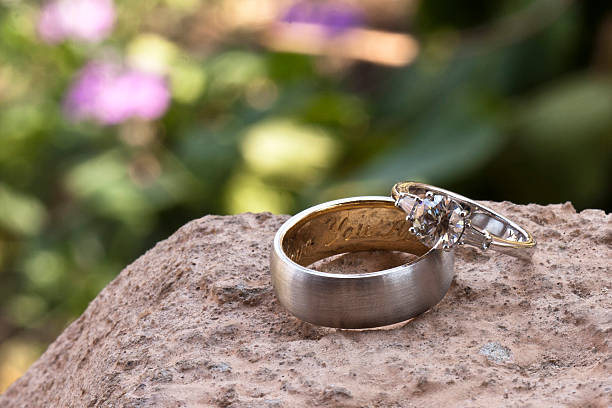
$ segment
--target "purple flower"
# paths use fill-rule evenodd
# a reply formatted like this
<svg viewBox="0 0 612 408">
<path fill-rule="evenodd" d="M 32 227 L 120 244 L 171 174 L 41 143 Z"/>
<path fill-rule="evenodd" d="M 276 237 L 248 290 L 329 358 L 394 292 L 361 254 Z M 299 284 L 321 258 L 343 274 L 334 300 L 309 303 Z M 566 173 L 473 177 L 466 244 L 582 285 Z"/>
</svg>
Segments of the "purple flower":
<svg viewBox="0 0 612 408">
<path fill-rule="evenodd" d="M 286 12 L 281 21 L 292 23 L 303 23 L 316 24 L 325 27 L 330 35 L 337 35 L 349 29 L 363 25 L 364 16 L 360 10 L 350 4 L 339 2 L 317 2 L 305 0 L 296 3 Z"/>
<path fill-rule="evenodd" d="M 71 39 L 88 42 L 97 42 L 109 35 L 112 30 L 115 18 L 115 10 L 112 0 L 54 0 L 43 6 L 37 25 L 37 29 L 40 36 L 46 43 L 58 43 L 66 39 Z"/>
<path fill-rule="evenodd" d="M 67 114 L 73 119 L 93 119 L 108 125 L 116 124 L 131 118 L 137 118 L 145 120 L 151 120 L 161 117 L 167 109 L 170 101 L 170 94 L 166 80 L 158 75 L 132 69 L 127 69 L 115 64 L 94 62 L 87 65 L 80 73 L 71 87 L 66 97 L 64 104 Z"/>
</svg>

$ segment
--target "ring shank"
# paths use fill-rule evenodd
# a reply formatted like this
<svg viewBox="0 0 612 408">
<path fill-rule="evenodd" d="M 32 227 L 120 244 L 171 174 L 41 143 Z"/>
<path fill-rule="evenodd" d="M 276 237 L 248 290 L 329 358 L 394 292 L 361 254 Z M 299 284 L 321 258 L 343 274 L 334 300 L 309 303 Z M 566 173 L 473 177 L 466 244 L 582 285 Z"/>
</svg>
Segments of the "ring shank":
<svg viewBox="0 0 612 408">
<path fill-rule="evenodd" d="M 447 291 L 453 278 L 454 253 L 440 250 L 430 250 L 410 234 L 402 211 L 396 208 L 392 199 L 385 197 L 358 197 L 325 203 L 302 212 L 288 220 L 277 232 L 271 256 L 272 282 L 278 298 L 282 305 L 299 318 L 318 325 L 343 328 L 358 328 L 379 327 L 407 320 L 427 310 L 440 301 Z M 317 271 L 306 267 L 321 259 L 337 254 L 365 250 L 383 250 L 408 252 L 420 256 L 415 262 L 378 272 L 338 274 Z"/>
</svg>

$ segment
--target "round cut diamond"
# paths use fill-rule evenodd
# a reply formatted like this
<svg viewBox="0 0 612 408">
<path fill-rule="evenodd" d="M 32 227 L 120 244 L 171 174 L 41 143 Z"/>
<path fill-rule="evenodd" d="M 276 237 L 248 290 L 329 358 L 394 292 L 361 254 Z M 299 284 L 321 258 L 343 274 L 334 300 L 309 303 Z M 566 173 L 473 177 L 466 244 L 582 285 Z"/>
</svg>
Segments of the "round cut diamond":
<svg viewBox="0 0 612 408">
<path fill-rule="evenodd" d="M 451 246 L 459 241 L 463 232 L 465 225 L 465 221 L 461 214 L 462 208 L 458 203 L 444 195 L 435 195 L 432 197 L 427 197 L 416 203 L 412 211 L 412 222 L 419 238 L 428 246 L 433 246 L 439 242 Z"/>
</svg>

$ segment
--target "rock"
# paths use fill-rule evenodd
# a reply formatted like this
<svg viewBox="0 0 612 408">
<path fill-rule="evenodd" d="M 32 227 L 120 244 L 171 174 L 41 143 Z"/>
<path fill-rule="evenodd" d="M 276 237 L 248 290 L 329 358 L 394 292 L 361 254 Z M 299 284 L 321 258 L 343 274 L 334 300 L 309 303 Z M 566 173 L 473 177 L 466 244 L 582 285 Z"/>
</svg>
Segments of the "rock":
<svg viewBox="0 0 612 408">
<path fill-rule="evenodd" d="M 433 309 L 410 322 L 379 330 L 339 330 L 312 326 L 289 315 L 276 301 L 269 282 L 268 255 L 274 233 L 287 217 L 267 214 L 247 214 L 227 217 L 209 216 L 189 223 L 123 270 L 91 303 L 84 314 L 66 329 L 26 374 L 0 396 L 0 407 L 292 407 L 316 405 L 337 407 L 510 406 L 544 406 L 609 407 L 612 403 L 612 359 L 610 349 L 612 326 L 612 216 L 593 209 L 577 213 L 570 204 L 543 206 L 489 203 L 494 208 L 523 224 L 539 241 L 531 264 L 506 256 L 462 247 L 458 254 L 455 280 L 445 299 Z M 373 254 L 359 254 L 349 261 L 330 261 L 330 268 L 371 267 Z"/>
<path fill-rule="evenodd" d="M 502 362 L 511 359 L 512 355 L 510 349 L 499 344 L 500 343 L 493 342 L 485 344 L 480 350 L 479 353 L 486 356 L 489 360 L 497 362 Z"/>
</svg>

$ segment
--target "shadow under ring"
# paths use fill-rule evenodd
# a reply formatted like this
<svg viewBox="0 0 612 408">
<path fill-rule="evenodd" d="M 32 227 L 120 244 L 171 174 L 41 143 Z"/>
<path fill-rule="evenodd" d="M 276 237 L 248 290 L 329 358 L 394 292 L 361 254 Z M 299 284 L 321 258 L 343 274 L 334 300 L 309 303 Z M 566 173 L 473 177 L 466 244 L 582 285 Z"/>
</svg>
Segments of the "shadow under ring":
<svg viewBox="0 0 612 408">
<path fill-rule="evenodd" d="M 300 212 L 283 224 L 276 234 L 271 255 L 271 276 L 276 295 L 280 302 L 287 310 L 300 319 L 321 326 L 352 329 L 380 327 L 408 320 L 428 310 L 440 301 L 449 289 L 454 273 L 454 252 L 428 248 L 408 231 L 411 224 L 405 220 L 405 213 L 394 205 L 394 200 L 387 197 L 370 196 L 349 198 L 324 203 Z M 307 267 L 319 260 L 338 254 L 371 250 L 400 251 L 419 256 L 414 262 L 377 272 L 340 274 L 316 271 Z"/>
</svg>

